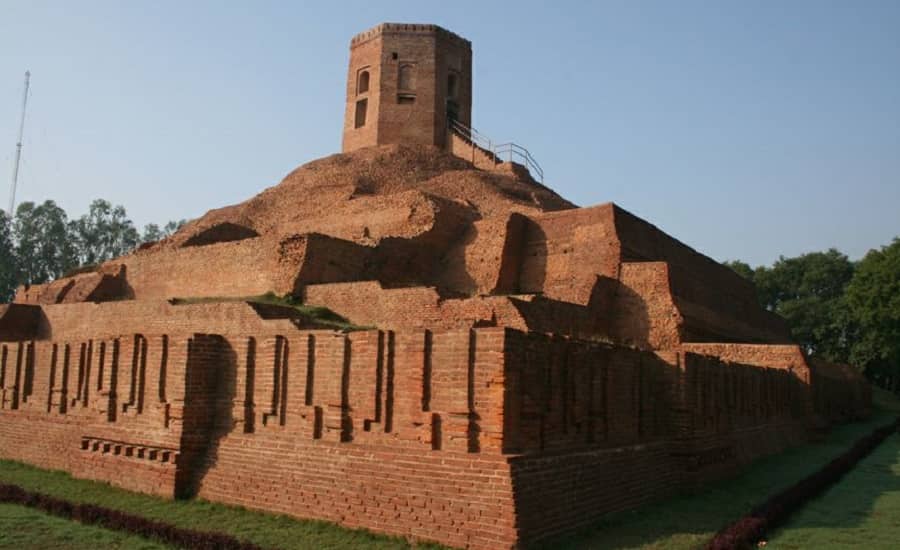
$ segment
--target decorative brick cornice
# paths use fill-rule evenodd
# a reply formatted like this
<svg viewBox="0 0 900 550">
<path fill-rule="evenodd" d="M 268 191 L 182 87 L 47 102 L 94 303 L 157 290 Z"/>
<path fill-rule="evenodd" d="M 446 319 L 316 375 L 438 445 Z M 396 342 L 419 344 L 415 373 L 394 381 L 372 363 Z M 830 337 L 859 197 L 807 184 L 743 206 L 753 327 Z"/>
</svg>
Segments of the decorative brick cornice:
<svg viewBox="0 0 900 550">
<path fill-rule="evenodd" d="M 459 42 L 471 48 L 471 42 L 460 36 L 437 25 L 431 24 L 397 23 L 382 23 L 374 27 L 358 34 L 351 39 L 351 48 L 357 46 L 384 34 L 409 34 L 432 35 L 440 36 L 446 39 Z"/>
</svg>

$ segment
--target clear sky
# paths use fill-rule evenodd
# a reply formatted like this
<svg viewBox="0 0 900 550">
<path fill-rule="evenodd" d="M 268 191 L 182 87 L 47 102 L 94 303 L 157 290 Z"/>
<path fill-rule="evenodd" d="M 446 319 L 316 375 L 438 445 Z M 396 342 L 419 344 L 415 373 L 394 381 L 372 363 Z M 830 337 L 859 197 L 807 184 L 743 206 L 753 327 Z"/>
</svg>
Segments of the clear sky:
<svg viewBox="0 0 900 550">
<path fill-rule="evenodd" d="M 209 209 L 244 200 L 278 181 L 298 164 L 339 151 L 350 36 L 384 21 L 437 23 L 471 40 L 474 52 L 474 126 L 497 140 L 512 140 L 527 146 L 543 166 L 549 186 L 581 206 L 613 201 L 717 260 L 742 259 L 754 265 L 833 246 L 856 258 L 900 235 L 900 1 L 764 1 L 564 2 L 414 1 L 266 2 L 1 0 L 0 5 L 0 155 L 3 165 L 0 206 L 6 207 L 24 70 L 33 72 L 19 200 L 53 199 L 76 217 L 97 197 L 124 205 L 137 225 L 198 216 Z"/>
</svg>

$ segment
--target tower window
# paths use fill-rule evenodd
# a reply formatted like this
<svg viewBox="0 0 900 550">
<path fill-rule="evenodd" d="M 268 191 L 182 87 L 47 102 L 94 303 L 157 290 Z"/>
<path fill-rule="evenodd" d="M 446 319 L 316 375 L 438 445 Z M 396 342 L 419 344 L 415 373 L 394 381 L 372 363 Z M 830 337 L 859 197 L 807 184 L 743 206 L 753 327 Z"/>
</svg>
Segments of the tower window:
<svg viewBox="0 0 900 550">
<path fill-rule="evenodd" d="M 398 79 L 398 89 L 409 91 L 415 90 L 415 66 L 411 64 L 400 65 Z"/>
<path fill-rule="evenodd" d="M 368 70 L 364 70 L 359 73 L 357 80 L 357 94 L 360 94 L 368 92 L 369 86 L 370 75 Z"/>
<path fill-rule="evenodd" d="M 415 94 L 405 93 L 399 93 L 397 99 L 398 104 L 411 104 L 415 103 Z"/>
<path fill-rule="evenodd" d="M 456 73 L 450 73 L 448 76 L 448 86 L 447 91 L 448 97 L 452 99 L 456 98 L 458 90 L 458 79 Z"/>
<path fill-rule="evenodd" d="M 356 102 L 355 119 L 355 128 L 360 128 L 364 126 L 366 122 L 367 108 L 367 99 L 363 99 Z"/>
</svg>

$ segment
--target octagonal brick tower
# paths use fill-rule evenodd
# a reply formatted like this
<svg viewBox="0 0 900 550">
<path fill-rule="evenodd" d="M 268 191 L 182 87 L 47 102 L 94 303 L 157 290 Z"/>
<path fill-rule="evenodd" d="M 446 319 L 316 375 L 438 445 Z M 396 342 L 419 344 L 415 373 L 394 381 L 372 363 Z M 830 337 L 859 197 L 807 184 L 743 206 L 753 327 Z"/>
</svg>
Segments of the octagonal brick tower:
<svg viewBox="0 0 900 550">
<path fill-rule="evenodd" d="M 383 23 L 354 37 L 351 41 L 343 138 L 343 153 L 364 147 L 396 143 L 445 146 L 448 120 L 456 120 L 467 126 L 471 126 L 471 42 L 436 25 Z"/>
</svg>

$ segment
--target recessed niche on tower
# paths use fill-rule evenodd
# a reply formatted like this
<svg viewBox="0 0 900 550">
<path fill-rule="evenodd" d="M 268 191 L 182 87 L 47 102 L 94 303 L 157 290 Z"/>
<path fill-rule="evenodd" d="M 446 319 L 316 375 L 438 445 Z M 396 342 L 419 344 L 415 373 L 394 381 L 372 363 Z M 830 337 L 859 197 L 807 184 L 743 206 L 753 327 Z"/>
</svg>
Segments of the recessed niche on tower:
<svg viewBox="0 0 900 550">
<path fill-rule="evenodd" d="M 368 99 L 362 99 L 356 102 L 355 118 L 354 127 L 359 128 L 363 127 L 366 123 L 367 111 Z"/>
</svg>

